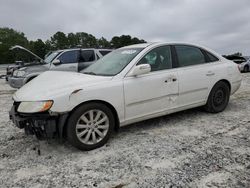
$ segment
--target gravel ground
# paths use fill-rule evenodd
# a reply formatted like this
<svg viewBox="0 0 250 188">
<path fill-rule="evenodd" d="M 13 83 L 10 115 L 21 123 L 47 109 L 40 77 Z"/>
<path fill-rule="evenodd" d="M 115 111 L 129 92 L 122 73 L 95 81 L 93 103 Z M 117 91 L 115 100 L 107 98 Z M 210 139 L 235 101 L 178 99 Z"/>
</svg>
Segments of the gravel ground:
<svg viewBox="0 0 250 188">
<path fill-rule="evenodd" d="M 224 112 L 217 114 L 210 114 L 198 109 L 194 109 L 135 124 L 122 128 L 119 132 L 114 134 L 108 143 L 104 147 L 88 152 L 79 151 L 66 143 L 62 144 L 55 140 L 50 143 L 41 142 L 41 155 L 39 156 L 34 148 L 37 142 L 34 137 L 26 136 L 21 129 L 15 128 L 8 118 L 8 111 L 12 105 L 11 96 L 15 90 L 9 87 L 4 80 L 0 80 L 0 187 L 106 187 L 110 188 L 133 187 L 245 187 L 250 187 L 250 73 L 243 74 L 243 82 L 239 91 L 231 97 L 230 103 Z"/>
</svg>

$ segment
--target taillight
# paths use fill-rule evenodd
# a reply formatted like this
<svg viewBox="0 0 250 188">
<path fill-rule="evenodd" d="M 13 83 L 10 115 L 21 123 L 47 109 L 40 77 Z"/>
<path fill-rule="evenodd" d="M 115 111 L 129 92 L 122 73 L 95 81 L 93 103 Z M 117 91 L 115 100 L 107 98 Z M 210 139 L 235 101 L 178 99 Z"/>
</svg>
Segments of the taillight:
<svg viewBox="0 0 250 188">
<path fill-rule="evenodd" d="M 238 63 L 238 69 L 241 73 L 240 65 Z"/>
</svg>

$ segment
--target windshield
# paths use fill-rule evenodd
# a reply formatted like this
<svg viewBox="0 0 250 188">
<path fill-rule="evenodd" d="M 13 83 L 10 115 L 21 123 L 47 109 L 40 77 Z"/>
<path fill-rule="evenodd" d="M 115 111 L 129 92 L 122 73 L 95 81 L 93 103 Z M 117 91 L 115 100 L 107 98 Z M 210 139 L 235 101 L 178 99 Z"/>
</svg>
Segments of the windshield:
<svg viewBox="0 0 250 188">
<path fill-rule="evenodd" d="M 46 62 L 44 63 L 51 63 L 51 61 L 53 61 L 55 57 L 56 57 L 62 52 L 58 51 L 54 51 L 56 52 L 53 52 L 49 55 L 46 57 L 44 61 Z"/>
<path fill-rule="evenodd" d="M 105 76 L 113 76 L 121 72 L 131 61 L 143 48 L 128 48 L 124 49 L 119 49 L 112 52 L 100 59 L 95 63 L 90 66 L 83 71 L 84 74 L 100 75 Z"/>
</svg>

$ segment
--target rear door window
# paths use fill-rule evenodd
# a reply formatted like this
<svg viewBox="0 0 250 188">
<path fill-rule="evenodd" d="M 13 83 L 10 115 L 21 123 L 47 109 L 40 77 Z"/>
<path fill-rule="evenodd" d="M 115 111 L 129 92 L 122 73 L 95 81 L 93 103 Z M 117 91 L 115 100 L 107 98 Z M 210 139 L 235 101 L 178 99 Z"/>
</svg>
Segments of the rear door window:
<svg viewBox="0 0 250 188">
<path fill-rule="evenodd" d="M 90 62 L 95 60 L 95 55 L 94 50 L 82 50 L 81 53 L 80 58 L 80 62 Z"/>
<path fill-rule="evenodd" d="M 196 47 L 183 45 L 176 45 L 175 47 L 177 55 L 179 67 L 183 67 L 188 66 L 202 64 L 206 63 L 205 57 L 200 49 Z"/>
</svg>

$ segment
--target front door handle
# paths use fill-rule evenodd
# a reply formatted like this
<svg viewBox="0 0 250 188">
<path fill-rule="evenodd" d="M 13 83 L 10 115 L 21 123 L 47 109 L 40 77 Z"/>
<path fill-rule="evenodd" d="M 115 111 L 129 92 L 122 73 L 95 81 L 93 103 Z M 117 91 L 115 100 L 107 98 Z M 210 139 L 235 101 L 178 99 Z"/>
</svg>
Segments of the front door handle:
<svg viewBox="0 0 250 188">
<path fill-rule="evenodd" d="M 165 83 L 172 82 L 170 81 L 175 82 L 177 81 L 177 78 L 175 77 L 170 77 L 166 79 L 165 82 Z"/>
<path fill-rule="evenodd" d="M 172 78 L 173 83 L 174 82 L 177 81 L 177 78 Z"/>
</svg>

